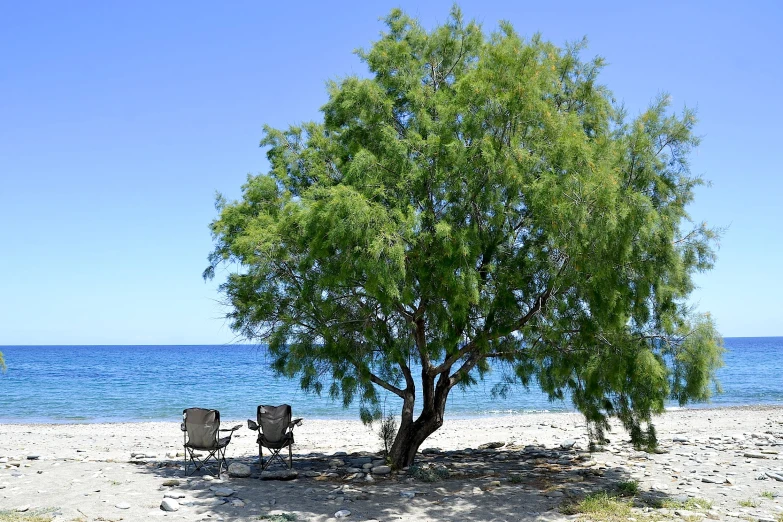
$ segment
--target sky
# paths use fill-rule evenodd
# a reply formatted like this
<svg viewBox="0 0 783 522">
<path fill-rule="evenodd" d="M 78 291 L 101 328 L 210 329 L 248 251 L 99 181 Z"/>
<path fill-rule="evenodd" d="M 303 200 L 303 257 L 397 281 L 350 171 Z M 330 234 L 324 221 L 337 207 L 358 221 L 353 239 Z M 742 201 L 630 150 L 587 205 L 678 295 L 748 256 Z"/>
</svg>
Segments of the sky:
<svg viewBox="0 0 783 522">
<path fill-rule="evenodd" d="M 429 29 L 446 20 L 452 2 L 305 2 L 20 2 L 0 1 L 0 345 L 71 344 L 219 344 L 239 341 L 227 324 L 217 288 L 224 273 L 207 283 L 200 277 L 213 244 L 207 225 L 216 217 L 214 199 L 217 191 L 234 200 L 248 175 L 267 171 L 265 152 L 259 145 L 264 123 L 278 128 L 320 118 L 328 80 L 368 73 L 353 51 L 370 46 L 384 28 L 380 19 L 394 7 L 401 7 Z M 702 144 L 692 155 L 692 172 L 711 180 L 711 186 L 699 188 L 690 210 L 693 219 L 725 228 L 714 270 L 697 276 L 692 301 L 699 311 L 711 312 L 724 336 L 783 336 L 781 314 L 783 241 L 780 166 L 783 78 L 783 4 L 774 1 L 738 2 L 499 2 L 485 0 L 460 2 L 465 18 L 478 20 L 487 32 L 496 29 L 499 20 L 509 20 L 521 35 L 539 33 L 559 46 L 587 35 L 590 45 L 584 56 L 601 55 L 609 62 L 600 79 L 635 116 L 659 93 L 669 92 L 675 109 L 697 107 Z"/>
</svg>

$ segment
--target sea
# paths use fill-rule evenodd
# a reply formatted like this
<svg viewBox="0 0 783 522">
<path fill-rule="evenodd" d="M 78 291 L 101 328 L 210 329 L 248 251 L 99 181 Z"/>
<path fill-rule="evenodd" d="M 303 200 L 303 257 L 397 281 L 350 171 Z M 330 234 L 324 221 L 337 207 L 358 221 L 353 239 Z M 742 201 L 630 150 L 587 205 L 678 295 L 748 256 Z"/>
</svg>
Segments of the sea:
<svg viewBox="0 0 783 522">
<path fill-rule="evenodd" d="M 303 392 L 296 381 L 274 376 L 269 367 L 270 358 L 263 346 L 230 344 L 183 346 L 0 346 L 8 368 L 0 374 L 0 423 L 70 423 L 178 421 L 186 407 L 217 408 L 224 419 L 253 418 L 258 404 L 291 404 L 296 417 L 323 419 L 358 419 L 358 405 L 343 406 L 342 401 Z M 749 405 L 783 405 L 783 337 L 743 338 L 725 338 L 725 365 L 717 374 L 723 391 L 708 402 L 688 405 L 695 408 Z M 455 388 L 448 399 L 446 418 L 464 418 L 493 415 L 522 415 L 539 412 L 574 411 L 569 399 L 552 401 L 534 385 L 514 388 L 506 397 L 494 396 L 492 390 L 501 374 L 491 372 L 484 380 L 465 391 Z M 381 405 L 388 414 L 399 414 L 400 406 L 398 397 L 386 395 Z"/>
</svg>

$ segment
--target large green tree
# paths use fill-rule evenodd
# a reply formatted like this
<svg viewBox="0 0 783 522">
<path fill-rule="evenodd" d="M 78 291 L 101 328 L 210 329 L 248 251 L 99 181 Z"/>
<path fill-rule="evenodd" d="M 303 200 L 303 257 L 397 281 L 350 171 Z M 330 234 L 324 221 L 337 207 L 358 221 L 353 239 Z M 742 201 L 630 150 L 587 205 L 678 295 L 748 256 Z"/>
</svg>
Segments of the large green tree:
<svg viewBox="0 0 783 522">
<path fill-rule="evenodd" d="M 488 37 L 476 23 L 466 23 L 455 7 L 447 23 L 428 32 L 398 9 L 386 18 L 387 31 L 369 50 L 358 52 L 371 74 L 330 83 L 322 120 L 280 130 L 267 127 L 261 145 L 268 148 L 269 173 L 249 177 L 238 202 L 218 201 L 219 217 L 210 225 L 216 242 L 204 277 L 212 277 L 220 264 L 235 266 L 223 284 L 232 328 L 247 339 L 268 343 L 277 373 L 299 378 L 302 388 L 361 403 L 363 419 L 378 418 L 380 388 L 400 398 L 402 414 L 390 457 L 394 466 L 410 465 L 423 441 L 443 424 L 446 399 L 454 386 L 469 386 L 491 369 L 504 372 L 503 385 L 537 383 L 553 399 L 568 397 L 586 417 L 592 438 L 601 438 L 612 416 L 619 418 L 636 445 L 655 445 L 652 416 L 663 411 L 667 397 L 682 402 L 707 399 L 722 356 L 721 340 L 708 316 L 694 315 L 685 301 L 693 288 L 692 274 L 713 266 L 715 232 L 690 220 L 686 208 L 702 180 L 689 172 L 687 155 L 696 144 L 693 112 L 671 115 L 665 95 L 630 121 L 598 80 L 602 59 L 582 60 L 583 43 L 559 48 L 537 36 L 522 39 L 507 22 Z M 423 401 L 415 410 L 417 387 Z"/>
</svg>

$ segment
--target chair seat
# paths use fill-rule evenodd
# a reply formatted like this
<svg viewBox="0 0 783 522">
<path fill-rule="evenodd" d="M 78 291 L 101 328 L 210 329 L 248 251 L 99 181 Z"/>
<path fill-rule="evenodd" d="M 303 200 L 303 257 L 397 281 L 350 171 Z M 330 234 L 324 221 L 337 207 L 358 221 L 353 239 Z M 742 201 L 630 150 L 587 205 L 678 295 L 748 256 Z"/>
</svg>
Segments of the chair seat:
<svg viewBox="0 0 783 522">
<path fill-rule="evenodd" d="M 263 434 L 259 434 L 257 442 L 258 443 L 263 446 L 272 449 L 280 449 L 288 446 L 294 443 L 293 433 L 289 432 L 284 435 L 280 440 L 276 441 L 271 441 L 267 440 Z"/>
<path fill-rule="evenodd" d="M 210 446 L 206 446 L 196 445 L 189 442 L 185 444 L 185 447 L 196 450 L 207 451 L 211 451 L 217 449 L 221 449 L 225 447 L 229 444 L 231 437 L 223 437 L 218 440 L 216 444 Z"/>
</svg>

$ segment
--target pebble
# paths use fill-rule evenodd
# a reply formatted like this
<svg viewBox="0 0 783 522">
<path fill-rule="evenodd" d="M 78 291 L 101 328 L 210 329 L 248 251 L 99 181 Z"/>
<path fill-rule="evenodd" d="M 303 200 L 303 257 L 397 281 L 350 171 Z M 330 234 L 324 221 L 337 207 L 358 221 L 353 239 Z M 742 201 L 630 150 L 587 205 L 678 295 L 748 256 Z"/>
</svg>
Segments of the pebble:
<svg viewBox="0 0 783 522">
<path fill-rule="evenodd" d="M 351 515 L 351 511 L 347 510 L 348 509 L 345 509 L 335 512 L 334 517 L 337 518 L 343 518 L 347 517 Z"/>
<path fill-rule="evenodd" d="M 27 455 L 27 460 L 39 460 L 40 456 L 38 455 Z"/>
<path fill-rule="evenodd" d="M 125 510 L 130 508 L 131 507 L 129 503 L 125 502 L 121 502 L 115 505 L 116 508 Z"/>
<path fill-rule="evenodd" d="M 242 508 L 245 507 L 245 503 L 240 499 L 234 499 L 231 501 L 231 505 L 234 507 Z"/>
<path fill-rule="evenodd" d="M 27 505 L 22 505 L 24 506 L 20 506 L 15 509 L 16 512 L 26 512 L 31 508 Z"/>
<path fill-rule="evenodd" d="M 405 491 L 400 491 L 400 496 L 406 498 L 414 498 L 416 494 L 415 491 L 411 490 L 403 490 Z"/>
<path fill-rule="evenodd" d="M 372 468 L 372 473 L 378 475 L 385 475 L 390 473 L 391 472 L 391 468 L 389 466 L 385 465 L 380 465 Z"/>
<path fill-rule="evenodd" d="M 160 505 L 160 509 L 164 511 L 171 512 L 179 510 L 179 504 L 176 500 L 169 498 L 164 498 Z"/>
</svg>

